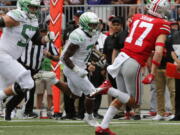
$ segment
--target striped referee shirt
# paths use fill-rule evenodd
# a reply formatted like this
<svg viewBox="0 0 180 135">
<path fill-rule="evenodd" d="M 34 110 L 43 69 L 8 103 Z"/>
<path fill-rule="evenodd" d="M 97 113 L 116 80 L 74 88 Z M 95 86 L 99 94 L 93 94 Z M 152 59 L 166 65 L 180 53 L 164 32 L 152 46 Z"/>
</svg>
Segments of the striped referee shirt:
<svg viewBox="0 0 180 135">
<path fill-rule="evenodd" d="M 60 55 L 59 54 L 55 46 L 55 45 L 50 42 L 45 45 L 33 45 L 31 41 L 30 41 L 28 46 L 26 48 L 22 55 L 19 59 L 18 61 L 27 68 L 34 71 L 38 72 L 40 68 L 43 58 L 43 51 L 45 50 L 49 51 L 52 55 L 56 56 Z"/>
</svg>

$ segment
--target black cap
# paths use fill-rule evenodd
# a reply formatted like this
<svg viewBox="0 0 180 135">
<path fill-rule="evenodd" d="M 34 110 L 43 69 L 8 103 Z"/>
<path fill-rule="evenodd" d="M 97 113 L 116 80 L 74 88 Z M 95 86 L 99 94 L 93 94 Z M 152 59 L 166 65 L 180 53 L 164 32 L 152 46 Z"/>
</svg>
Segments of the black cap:
<svg viewBox="0 0 180 135">
<path fill-rule="evenodd" d="M 110 21 L 113 23 L 118 23 L 123 24 L 123 18 L 121 17 L 115 17 Z"/>
<path fill-rule="evenodd" d="M 79 16 L 85 12 L 82 10 L 78 10 L 74 13 L 74 17 L 75 16 L 81 17 Z"/>
</svg>

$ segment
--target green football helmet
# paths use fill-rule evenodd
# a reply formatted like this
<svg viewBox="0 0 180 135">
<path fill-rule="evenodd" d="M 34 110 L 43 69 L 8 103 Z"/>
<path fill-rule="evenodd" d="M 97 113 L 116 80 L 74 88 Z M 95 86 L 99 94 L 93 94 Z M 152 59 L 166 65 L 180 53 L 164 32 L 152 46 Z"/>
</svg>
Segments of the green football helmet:
<svg viewBox="0 0 180 135">
<path fill-rule="evenodd" d="M 83 13 L 80 17 L 79 22 L 79 24 L 83 30 L 84 31 L 88 33 L 88 34 L 92 36 L 98 32 L 99 19 L 95 13 L 91 12 L 87 12 Z"/>
<path fill-rule="evenodd" d="M 32 19 L 33 18 L 35 18 L 39 15 L 40 11 L 40 0 L 18 0 L 17 3 L 17 8 L 23 11 L 27 14 L 28 17 Z M 31 9 L 32 7 L 33 9 L 34 10 Z"/>
</svg>

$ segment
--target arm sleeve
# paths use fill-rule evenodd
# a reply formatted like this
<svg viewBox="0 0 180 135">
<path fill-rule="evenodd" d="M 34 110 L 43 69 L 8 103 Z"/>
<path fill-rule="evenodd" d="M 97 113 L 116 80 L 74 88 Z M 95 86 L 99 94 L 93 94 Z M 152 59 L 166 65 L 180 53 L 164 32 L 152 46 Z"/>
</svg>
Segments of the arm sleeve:
<svg viewBox="0 0 180 135">
<path fill-rule="evenodd" d="M 160 23 L 159 28 L 159 35 L 162 34 L 164 34 L 169 35 L 171 31 L 170 28 L 170 23 L 165 21 L 164 21 Z"/>
</svg>

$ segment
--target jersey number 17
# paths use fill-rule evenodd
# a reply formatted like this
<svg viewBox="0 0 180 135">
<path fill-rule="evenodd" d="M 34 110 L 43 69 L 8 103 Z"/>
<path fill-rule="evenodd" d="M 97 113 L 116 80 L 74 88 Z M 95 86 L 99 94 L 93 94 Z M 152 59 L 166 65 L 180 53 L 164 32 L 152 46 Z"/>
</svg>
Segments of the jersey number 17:
<svg viewBox="0 0 180 135">
<path fill-rule="evenodd" d="M 134 33 L 137 28 L 144 28 L 145 27 L 144 33 L 143 31 L 140 36 L 139 36 L 135 42 L 135 45 L 140 46 L 142 46 L 143 42 L 143 41 L 149 33 L 151 30 L 153 26 L 153 24 L 138 20 L 136 20 L 133 24 L 131 31 L 129 35 L 126 39 L 126 42 L 131 43 L 132 42 Z"/>
</svg>

